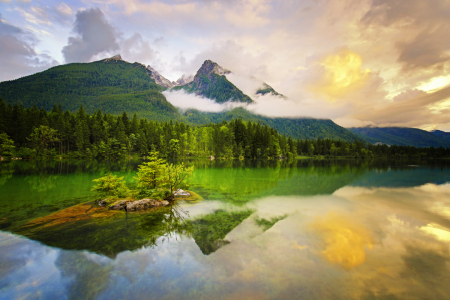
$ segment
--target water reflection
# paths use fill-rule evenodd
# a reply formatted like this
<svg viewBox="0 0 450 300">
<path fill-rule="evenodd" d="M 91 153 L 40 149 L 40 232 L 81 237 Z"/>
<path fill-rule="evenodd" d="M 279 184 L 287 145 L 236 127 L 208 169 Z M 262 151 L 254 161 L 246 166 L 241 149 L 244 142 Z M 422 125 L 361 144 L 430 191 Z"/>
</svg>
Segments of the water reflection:
<svg viewBox="0 0 450 300">
<path fill-rule="evenodd" d="M 0 232 L 0 269 L 0 298 L 117 299 L 176 299 L 340 299 L 450 299 L 450 287 L 447 283 L 450 273 L 450 189 L 449 168 L 377 166 L 360 166 L 331 162 L 307 163 L 303 166 L 287 165 L 240 167 L 226 164 L 212 169 L 208 162 L 198 168 L 191 189 L 197 186 L 204 200 L 196 202 L 180 201 L 177 206 L 141 214 L 116 213 L 107 218 L 95 217 L 102 212 L 80 206 L 71 210 L 83 209 L 85 214 L 74 221 L 68 212 L 56 211 L 39 216 L 16 232 L 32 239 L 21 238 L 16 235 Z M 81 171 L 78 176 L 88 176 Z M 14 175 L 7 182 L 16 180 Z"/>
</svg>

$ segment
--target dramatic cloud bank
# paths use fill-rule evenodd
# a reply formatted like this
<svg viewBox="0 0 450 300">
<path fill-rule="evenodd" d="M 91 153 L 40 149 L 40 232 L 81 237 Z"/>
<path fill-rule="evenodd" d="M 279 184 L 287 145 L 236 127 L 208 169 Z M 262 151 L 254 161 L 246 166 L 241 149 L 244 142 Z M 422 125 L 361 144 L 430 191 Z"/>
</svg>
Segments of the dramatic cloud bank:
<svg viewBox="0 0 450 300">
<path fill-rule="evenodd" d="M 116 37 L 117 34 L 113 26 L 107 22 L 103 13 L 100 9 L 96 8 L 86 10 L 77 12 L 73 32 L 78 35 L 75 37 L 69 37 L 67 46 L 62 49 L 66 63 L 77 62 L 89 62 L 93 56 L 103 52 L 119 51 L 119 46 Z"/>
<path fill-rule="evenodd" d="M 85 62 L 100 59 L 120 53 L 126 61 L 149 64 L 169 80 L 176 80 L 183 74 L 194 74 L 207 58 L 234 72 L 227 77 L 247 94 L 252 95 L 260 82 L 265 82 L 290 100 L 258 98 L 253 110 L 267 115 L 327 117 L 345 126 L 368 124 L 384 126 L 409 126 L 450 130 L 449 97 L 446 90 L 450 85 L 450 43 L 447 37 L 450 30 L 450 1 L 399 0 L 287 1 L 259 0 L 225 1 L 194 1 L 128 0 L 48 2 L 44 5 L 37 0 L 0 2 L 1 23 L 0 44 L 2 73 L 0 80 L 12 79 L 35 72 L 60 61 L 73 62 Z"/>
</svg>

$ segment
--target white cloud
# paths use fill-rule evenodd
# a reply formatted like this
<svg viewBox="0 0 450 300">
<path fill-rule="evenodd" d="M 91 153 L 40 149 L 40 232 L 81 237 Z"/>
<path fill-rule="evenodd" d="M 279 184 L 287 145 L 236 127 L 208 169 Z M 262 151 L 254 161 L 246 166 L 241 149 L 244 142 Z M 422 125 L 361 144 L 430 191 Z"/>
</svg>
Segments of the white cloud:
<svg viewBox="0 0 450 300">
<path fill-rule="evenodd" d="M 221 112 L 226 110 L 230 110 L 237 107 L 243 107 L 246 105 L 242 103 L 233 102 L 222 104 L 216 103 L 215 101 L 193 94 L 189 94 L 181 90 L 176 91 L 170 90 L 168 91 L 164 91 L 163 93 L 168 101 L 173 105 L 183 110 L 194 109 L 205 112 Z"/>
</svg>

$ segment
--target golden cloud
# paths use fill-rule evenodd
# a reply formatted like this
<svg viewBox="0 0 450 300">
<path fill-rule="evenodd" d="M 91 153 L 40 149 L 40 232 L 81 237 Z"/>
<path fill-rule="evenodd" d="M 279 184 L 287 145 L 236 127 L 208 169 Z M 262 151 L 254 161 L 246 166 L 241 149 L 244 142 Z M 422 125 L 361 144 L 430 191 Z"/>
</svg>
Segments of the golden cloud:
<svg viewBox="0 0 450 300">
<path fill-rule="evenodd" d="M 359 89 L 368 79 L 371 71 L 367 67 L 364 71 L 362 68 L 362 58 L 358 53 L 345 49 L 335 54 L 330 54 L 323 59 L 319 64 L 321 70 L 317 79 L 310 87 L 313 92 L 325 95 L 329 101 L 334 101 L 338 98 L 347 94 L 352 91 Z"/>
<path fill-rule="evenodd" d="M 365 247 L 369 248 L 373 248 L 373 240 L 371 232 L 368 230 L 359 222 L 333 212 L 331 212 L 323 217 L 318 217 L 312 224 L 313 229 L 322 237 L 326 245 L 325 250 L 320 252 L 332 263 L 337 263 L 345 268 L 350 269 L 360 265 L 365 262 Z"/>
</svg>

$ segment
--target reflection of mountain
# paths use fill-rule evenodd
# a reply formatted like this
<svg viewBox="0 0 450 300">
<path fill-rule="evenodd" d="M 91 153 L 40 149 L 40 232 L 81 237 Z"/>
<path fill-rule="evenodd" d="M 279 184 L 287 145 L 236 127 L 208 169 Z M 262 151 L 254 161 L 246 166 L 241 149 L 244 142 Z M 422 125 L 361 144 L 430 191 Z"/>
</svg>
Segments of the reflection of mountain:
<svg viewBox="0 0 450 300">
<path fill-rule="evenodd" d="M 450 170 L 447 166 L 434 167 L 412 166 L 405 166 L 401 167 L 396 167 L 380 169 L 376 169 L 366 173 L 357 179 L 352 184 L 353 186 L 370 187 L 411 187 L 420 186 L 428 183 L 443 184 L 450 181 Z"/>
<path fill-rule="evenodd" d="M 216 251 L 221 247 L 230 243 L 230 242 L 224 239 L 226 235 L 252 214 L 251 210 L 229 212 L 222 210 L 218 210 L 213 213 L 206 215 L 189 223 L 192 225 L 192 236 L 199 247 L 203 254 L 208 255 Z"/>
<path fill-rule="evenodd" d="M 150 213 L 136 213 L 128 214 L 96 207 L 92 208 L 92 204 L 80 204 L 47 216 L 33 220 L 19 229 L 16 233 L 41 242 L 47 245 L 69 250 L 86 250 L 111 257 L 115 257 L 118 253 L 128 250 L 134 250 L 146 246 L 152 247 L 156 245 L 159 238 L 164 236 L 168 237 L 174 234 L 181 234 L 190 235 L 190 228 L 184 221 L 184 213 L 173 207 L 166 207 L 158 209 Z"/>
</svg>

